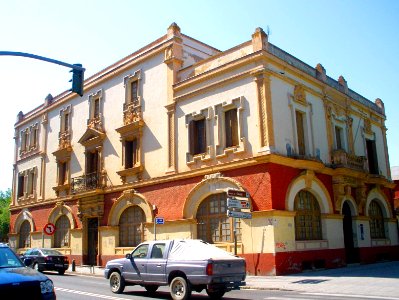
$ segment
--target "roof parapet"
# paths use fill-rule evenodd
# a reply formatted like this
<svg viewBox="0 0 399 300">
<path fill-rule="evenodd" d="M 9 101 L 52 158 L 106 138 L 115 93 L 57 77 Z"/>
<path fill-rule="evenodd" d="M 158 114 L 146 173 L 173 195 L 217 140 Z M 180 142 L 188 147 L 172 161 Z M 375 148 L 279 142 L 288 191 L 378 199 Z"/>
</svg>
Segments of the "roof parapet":
<svg viewBox="0 0 399 300">
<path fill-rule="evenodd" d="M 268 51 L 268 36 L 264 31 L 262 28 L 258 27 L 252 35 L 252 38 L 253 52 L 256 52 L 262 50 Z"/>
</svg>

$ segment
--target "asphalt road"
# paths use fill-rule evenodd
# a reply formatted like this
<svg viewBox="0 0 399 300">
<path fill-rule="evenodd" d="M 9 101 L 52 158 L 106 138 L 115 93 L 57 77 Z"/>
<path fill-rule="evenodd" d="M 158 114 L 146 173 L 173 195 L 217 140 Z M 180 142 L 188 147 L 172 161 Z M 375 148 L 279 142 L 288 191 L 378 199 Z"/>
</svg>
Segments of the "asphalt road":
<svg viewBox="0 0 399 300">
<path fill-rule="evenodd" d="M 155 294 L 150 296 L 142 287 L 138 286 L 126 287 L 124 293 L 120 294 L 113 294 L 110 290 L 108 280 L 100 277 L 67 274 L 63 275 L 59 275 L 55 273 L 48 272 L 46 273 L 54 282 L 58 300 L 67 300 L 86 299 L 90 300 L 101 299 L 109 299 L 113 300 L 132 299 L 144 300 L 159 299 L 171 299 L 168 291 L 168 287 L 160 287 Z M 367 296 L 346 295 L 326 293 L 312 293 L 300 291 L 268 290 L 258 290 L 245 289 L 238 291 L 232 291 L 225 294 L 224 300 L 277 300 L 307 299 L 312 300 L 358 300 L 362 299 L 373 300 L 399 300 L 399 296 L 395 297 Z M 191 299 L 209 299 L 204 290 L 202 293 L 193 292 Z"/>
</svg>

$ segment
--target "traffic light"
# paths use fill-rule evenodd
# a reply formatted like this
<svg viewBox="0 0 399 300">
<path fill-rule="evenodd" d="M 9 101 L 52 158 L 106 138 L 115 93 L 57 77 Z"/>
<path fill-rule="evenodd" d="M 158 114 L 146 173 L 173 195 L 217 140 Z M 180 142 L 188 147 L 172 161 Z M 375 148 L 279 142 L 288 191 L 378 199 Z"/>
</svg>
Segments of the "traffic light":
<svg viewBox="0 0 399 300">
<path fill-rule="evenodd" d="M 84 70 L 75 69 L 71 69 L 73 70 L 69 71 L 73 73 L 72 81 L 72 87 L 71 91 L 76 93 L 80 95 L 81 96 L 83 96 L 83 88 L 84 74 Z M 74 64 L 75 66 L 82 67 L 82 65 L 80 64 Z"/>
</svg>

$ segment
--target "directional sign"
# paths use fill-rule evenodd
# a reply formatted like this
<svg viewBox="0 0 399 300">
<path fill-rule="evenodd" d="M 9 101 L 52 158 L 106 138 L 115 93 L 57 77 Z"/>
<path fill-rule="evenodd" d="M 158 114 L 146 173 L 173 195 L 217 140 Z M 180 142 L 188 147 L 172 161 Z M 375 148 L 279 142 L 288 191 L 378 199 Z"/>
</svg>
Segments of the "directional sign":
<svg viewBox="0 0 399 300">
<path fill-rule="evenodd" d="M 156 217 L 155 219 L 155 223 L 159 225 L 163 225 L 164 223 L 164 218 L 162 217 Z"/>
<path fill-rule="evenodd" d="M 230 217 L 245 219 L 251 219 L 252 217 L 252 213 L 247 212 L 235 211 L 227 210 L 227 216 Z"/>
<path fill-rule="evenodd" d="M 233 198 L 227 198 L 227 207 L 230 208 L 248 209 L 250 208 L 250 204 L 249 201 L 244 200 L 240 200 Z"/>
<path fill-rule="evenodd" d="M 227 195 L 231 197 L 232 197 L 249 198 L 249 193 L 245 192 L 245 191 L 230 189 L 227 190 Z"/>
<path fill-rule="evenodd" d="M 55 233 L 55 229 L 56 229 L 54 224 L 52 223 L 48 223 L 44 226 L 43 231 L 46 235 L 53 235 Z"/>
</svg>

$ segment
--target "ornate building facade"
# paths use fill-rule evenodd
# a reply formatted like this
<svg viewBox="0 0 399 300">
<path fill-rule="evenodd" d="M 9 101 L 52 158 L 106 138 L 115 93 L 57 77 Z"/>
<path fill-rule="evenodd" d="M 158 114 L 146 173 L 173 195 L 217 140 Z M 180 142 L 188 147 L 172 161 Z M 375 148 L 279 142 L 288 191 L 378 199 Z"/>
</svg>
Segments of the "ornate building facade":
<svg viewBox="0 0 399 300">
<path fill-rule="evenodd" d="M 337 80 L 330 78 L 321 64 L 313 68 L 272 44 L 262 29 L 256 29 L 250 40 L 225 51 L 221 51 L 183 34 L 174 22 L 164 36 L 85 80 L 84 95 L 80 97 L 67 91 L 53 98 L 50 94 L 41 105 L 27 114 L 20 113 L 15 128 L 15 157 L 9 242 L 19 253 L 36 246 L 57 248 L 79 264 L 104 265 L 108 260 L 124 255 L 145 239 L 199 238 L 246 258 L 248 273 L 261 275 L 294 273 L 313 268 L 333 268 L 356 262 L 364 263 L 399 258 L 398 231 L 393 211 L 392 184 L 387 148 L 384 103 L 379 99 L 372 102 L 348 88 L 347 82 L 342 76 Z M 226 193 L 230 189 L 245 191 L 249 195 L 251 219 L 234 219 L 227 216 Z M 45 235 L 42 230 L 48 222 L 54 224 L 56 229 L 54 235 Z M 164 217 L 163 225 L 154 224 L 155 217 Z"/>
</svg>

